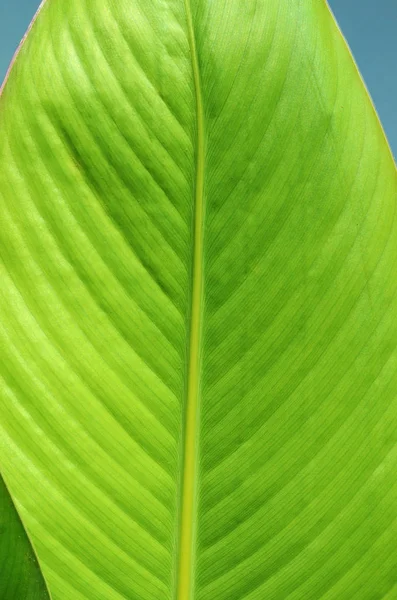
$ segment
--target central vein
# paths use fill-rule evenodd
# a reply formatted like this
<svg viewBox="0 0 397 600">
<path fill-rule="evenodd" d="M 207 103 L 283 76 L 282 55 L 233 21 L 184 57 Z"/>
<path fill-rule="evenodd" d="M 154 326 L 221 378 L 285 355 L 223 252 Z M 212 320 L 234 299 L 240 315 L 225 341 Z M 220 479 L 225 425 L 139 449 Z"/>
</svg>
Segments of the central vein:
<svg viewBox="0 0 397 600">
<path fill-rule="evenodd" d="M 185 0 L 189 41 L 195 90 L 197 121 L 196 174 L 194 208 L 193 254 L 192 277 L 191 314 L 188 367 L 184 455 L 182 481 L 181 516 L 179 552 L 179 562 L 177 600 L 191 600 L 194 557 L 196 498 L 197 454 L 199 425 L 198 421 L 199 399 L 201 329 L 203 294 L 203 230 L 204 208 L 204 120 L 199 68 L 190 1 Z"/>
</svg>

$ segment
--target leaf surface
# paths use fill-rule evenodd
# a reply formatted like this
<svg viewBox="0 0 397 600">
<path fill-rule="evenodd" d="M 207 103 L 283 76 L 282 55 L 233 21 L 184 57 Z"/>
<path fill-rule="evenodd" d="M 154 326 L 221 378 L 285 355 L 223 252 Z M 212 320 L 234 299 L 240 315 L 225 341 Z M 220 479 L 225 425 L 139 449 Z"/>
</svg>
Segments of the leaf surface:
<svg viewBox="0 0 397 600">
<path fill-rule="evenodd" d="M 29 540 L 26 535 L 22 524 L 17 514 L 4 481 L 0 477 L 0 598 L 7 600 L 48 600 L 49 596 L 38 564 Z"/>
<path fill-rule="evenodd" d="M 25 43 L 4 89 L 0 105 L 1 297 L 1 349 L 0 458 L 7 484 L 32 541 L 53 600 L 365 600 L 397 598 L 397 469 L 396 169 L 385 138 L 354 63 L 326 4 L 315 0 L 219 0 L 118 0 L 47 0 Z"/>
</svg>

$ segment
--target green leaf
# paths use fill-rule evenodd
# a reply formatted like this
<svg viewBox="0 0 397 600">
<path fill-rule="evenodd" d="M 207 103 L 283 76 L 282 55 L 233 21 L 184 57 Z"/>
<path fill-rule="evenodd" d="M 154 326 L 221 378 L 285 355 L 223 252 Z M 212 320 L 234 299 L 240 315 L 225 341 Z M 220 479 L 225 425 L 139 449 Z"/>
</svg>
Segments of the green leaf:
<svg viewBox="0 0 397 600">
<path fill-rule="evenodd" d="M 0 477 L 0 597 L 4 600 L 45 600 L 49 598 L 37 561 L 21 522 L 17 514 L 4 482 Z"/>
<path fill-rule="evenodd" d="M 392 600 L 397 598 L 397 295 L 396 170 L 383 131 L 344 41 L 325 3 L 318 0 L 117 0 L 47 0 L 21 51 L 2 94 L 0 112 L 1 292 L 1 344 L 0 461 L 7 484 L 32 541 L 53 600 Z"/>
</svg>

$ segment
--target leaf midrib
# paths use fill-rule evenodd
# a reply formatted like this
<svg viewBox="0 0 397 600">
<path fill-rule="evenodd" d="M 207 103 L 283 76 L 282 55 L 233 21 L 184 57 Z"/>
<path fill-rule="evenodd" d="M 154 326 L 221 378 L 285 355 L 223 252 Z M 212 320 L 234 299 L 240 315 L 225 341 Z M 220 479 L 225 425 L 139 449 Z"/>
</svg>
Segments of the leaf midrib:
<svg viewBox="0 0 397 600">
<path fill-rule="evenodd" d="M 192 291 L 190 313 L 190 330 L 187 381 L 187 393 L 185 409 L 184 449 L 183 456 L 181 508 L 177 594 L 177 600 L 189 600 L 191 596 L 193 566 L 195 555 L 194 551 L 196 496 L 196 480 L 197 466 L 199 395 L 201 327 L 203 296 L 203 231 L 204 209 L 204 117 L 199 66 L 190 0 L 185 0 L 185 6 L 195 92 L 197 126 L 196 135 L 196 174 L 193 219 Z"/>
</svg>

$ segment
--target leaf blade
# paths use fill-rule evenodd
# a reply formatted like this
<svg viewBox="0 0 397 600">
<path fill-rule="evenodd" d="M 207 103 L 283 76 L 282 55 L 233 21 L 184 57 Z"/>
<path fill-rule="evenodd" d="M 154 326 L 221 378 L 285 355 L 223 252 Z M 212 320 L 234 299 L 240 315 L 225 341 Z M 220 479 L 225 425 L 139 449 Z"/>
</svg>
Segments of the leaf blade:
<svg viewBox="0 0 397 600">
<path fill-rule="evenodd" d="M 23 49 L 5 89 L 2 108 L 2 197 L 7 224 L 2 239 L 2 256 L 6 265 L 2 316 L 6 319 L 4 367 L 8 381 L 18 379 L 3 411 L 2 460 L 38 545 L 43 566 L 56 596 L 69 595 L 71 585 L 82 595 L 155 597 L 166 594 L 172 584 L 175 559 L 176 470 L 179 459 L 180 397 L 184 374 L 186 253 L 190 252 L 188 223 L 191 175 L 185 167 L 192 154 L 189 126 L 181 127 L 189 107 L 172 107 L 171 90 L 190 103 L 190 90 L 179 73 L 189 68 L 188 58 L 173 62 L 163 58 L 163 41 L 158 45 L 156 27 L 163 17 L 141 3 L 101 8 L 93 19 L 86 4 L 47 3 L 43 9 Z M 164 11 L 175 29 L 169 29 L 169 51 L 186 43 L 181 33 L 181 12 Z M 149 46 L 157 44 L 158 60 L 147 52 L 144 74 L 135 56 L 144 30 Z M 112 136 L 117 152 L 104 143 L 107 136 Z M 101 63 L 101 71 L 92 70 L 92 59 Z M 20 81 L 24 91 L 12 100 Z M 11 425 L 16 417 L 21 422 L 17 432 Z M 47 497 L 46 510 L 42 511 L 40 497 Z M 17 455 L 20 471 L 12 469 Z M 116 45 L 105 44 L 110 35 Z M 157 111 L 155 121 L 148 104 Z M 134 20 L 125 18 L 134 9 Z M 168 274 L 161 267 L 166 261 Z"/>
<path fill-rule="evenodd" d="M 392 157 L 354 65 L 325 5 L 308 1 L 303 3 L 257 2 L 249 12 L 237 1 L 232 11 L 228 4 L 196 3 L 200 22 L 207 24 L 200 37 L 205 103 L 209 125 L 207 174 L 208 220 L 207 230 L 206 297 L 201 475 L 196 598 L 224 600 L 278 598 L 361 597 L 364 574 L 363 566 L 354 574 L 354 561 L 366 557 L 378 570 L 364 593 L 381 596 L 394 583 L 393 566 L 383 570 L 374 543 L 387 523 L 384 551 L 393 557 L 395 488 L 383 463 L 391 463 L 396 440 L 388 426 L 395 427 L 395 381 L 392 368 L 396 347 L 394 283 L 396 175 Z M 211 57 L 211 43 L 218 43 L 216 58 Z M 358 484 L 362 486 L 359 504 L 354 495 Z M 221 35 L 234 31 L 227 44 Z M 382 446 L 380 427 L 386 428 Z M 374 484 L 383 468 L 383 479 Z"/>
<path fill-rule="evenodd" d="M 0 563 L 1 567 L 0 592 L 2 598 L 26 598 L 26 600 L 49 600 L 47 587 L 41 573 L 40 568 L 33 550 L 5 484 L 4 480 L 0 478 Z"/>
<path fill-rule="evenodd" d="M 395 281 L 395 167 L 363 85 L 325 5 L 306 0 L 300 4 L 258 0 L 255 4 L 191 2 L 192 23 L 202 86 L 205 220 L 203 248 L 204 310 L 195 326 L 197 337 L 203 327 L 201 379 L 194 377 L 194 394 L 201 393 L 196 420 L 200 428 L 197 444 L 185 431 L 194 248 L 194 201 L 197 123 L 191 47 L 183 2 L 98 4 L 91 1 L 47 5 L 8 83 L 3 102 L 1 152 L 4 165 L 1 193 L 6 225 L 1 242 L 5 287 L 2 303 L 4 353 L 1 452 L 12 490 L 33 535 L 54 598 L 162 598 L 236 600 L 272 597 L 348 599 L 387 595 L 395 583 L 395 487 L 391 484 L 395 459 Z M 198 516 L 180 524 L 182 485 L 197 478 Z M 186 529 L 198 535 L 188 561 L 180 563 Z M 183 473 L 183 445 L 199 452 L 191 473 Z M 23 487 L 25 477 L 32 483 L 32 498 Z M 184 573 L 188 582 L 175 592 Z M 190 484 L 191 509 L 196 492 Z M 43 492 L 49 501 L 42 514 Z M 188 570 L 195 584 L 191 595 Z"/>
</svg>

